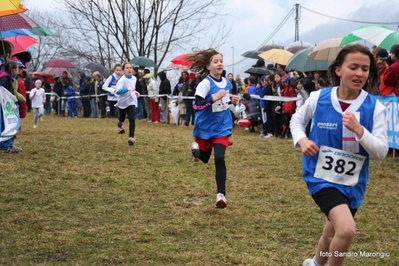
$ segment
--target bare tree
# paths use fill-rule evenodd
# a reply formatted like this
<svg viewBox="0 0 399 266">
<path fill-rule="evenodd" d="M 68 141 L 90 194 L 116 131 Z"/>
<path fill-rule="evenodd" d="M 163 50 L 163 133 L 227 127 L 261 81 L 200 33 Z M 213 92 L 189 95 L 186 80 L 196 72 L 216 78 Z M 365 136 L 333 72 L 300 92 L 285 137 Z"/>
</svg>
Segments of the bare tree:
<svg viewBox="0 0 399 266">
<path fill-rule="evenodd" d="M 230 31 L 223 23 L 227 14 L 220 13 L 225 2 L 218 0 L 204 0 L 200 1 L 184 0 L 153 0 L 149 1 L 141 0 L 63 0 L 59 2 L 64 4 L 74 23 L 64 26 L 75 32 L 75 41 L 68 44 L 68 50 L 81 58 L 92 59 L 110 67 L 115 63 L 133 59 L 134 57 L 141 56 L 152 58 L 159 67 L 170 53 L 180 52 L 190 52 L 193 47 L 203 46 L 216 48 L 223 43 Z M 217 35 L 209 37 L 209 30 L 215 26 L 220 30 Z M 204 40 L 210 42 L 204 45 Z"/>
</svg>

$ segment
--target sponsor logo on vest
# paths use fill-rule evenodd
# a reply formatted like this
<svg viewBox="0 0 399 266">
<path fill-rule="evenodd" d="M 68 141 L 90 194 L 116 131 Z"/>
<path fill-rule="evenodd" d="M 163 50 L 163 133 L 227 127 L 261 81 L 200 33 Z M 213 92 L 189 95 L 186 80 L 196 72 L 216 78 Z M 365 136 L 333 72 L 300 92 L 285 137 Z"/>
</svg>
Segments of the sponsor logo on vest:
<svg viewBox="0 0 399 266">
<path fill-rule="evenodd" d="M 318 122 L 317 125 L 318 128 L 326 129 L 331 130 L 336 130 L 338 126 L 338 123 L 334 122 L 336 123 L 326 122 Z"/>
</svg>

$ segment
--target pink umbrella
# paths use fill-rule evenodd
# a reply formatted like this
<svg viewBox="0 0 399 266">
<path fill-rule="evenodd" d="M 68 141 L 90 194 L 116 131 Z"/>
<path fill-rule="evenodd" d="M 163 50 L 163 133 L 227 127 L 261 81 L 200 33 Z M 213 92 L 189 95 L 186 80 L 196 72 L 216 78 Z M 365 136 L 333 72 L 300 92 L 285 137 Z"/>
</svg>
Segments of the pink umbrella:
<svg viewBox="0 0 399 266">
<path fill-rule="evenodd" d="M 50 74 L 56 76 L 61 76 L 64 71 L 66 71 L 67 72 L 69 77 L 73 77 L 72 76 L 67 69 L 68 68 L 52 67 L 47 67 L 42 70 L 42 73 L 45 73 Z"/>
<path fill-rule="evenodd" d="M 40 42 L 36 39 L 30 36 L 25 36 L 19 35 L 21 36 L 15 36 L 3 39 L 13 44 L 14 45 L 13 54 L 14 54 L 26 51 L 31 47 L 39 43 Z"/>
<path fill-rule="evenodd" d="M 22 13 L 11 15 L 0 17 L 0 31 L 4 31 L 16 29 L 22 29 L 38 27 L 39 25 L 34 21 L 26 15 Z"/>
<path fill-rule="evenodd" d="M 59 58 L 54 58 L 50 60 L 43 66 L 47 68 L 47 67 L 64 68 L 75 68 L 73 64 L 69 61 L 65 59 Z"/>
</svg>

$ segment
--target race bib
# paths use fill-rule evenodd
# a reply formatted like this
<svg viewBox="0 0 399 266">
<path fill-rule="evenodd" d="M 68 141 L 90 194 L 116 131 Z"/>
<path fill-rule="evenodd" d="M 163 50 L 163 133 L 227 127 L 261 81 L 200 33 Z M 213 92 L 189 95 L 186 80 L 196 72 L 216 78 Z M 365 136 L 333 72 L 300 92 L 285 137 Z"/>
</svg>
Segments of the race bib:
<svg viewBox="0 0 399 266">
<path fill-rule="evenodd" d="M 230 98 L 230 94 L 228 92 L 225 96 L 212 104 L 212 112 L 220 112 L 228 109 L 229 107 Z"/>
<path fill-rule="evenodd" d="M 354 186 L 358 183 L 359 177 L 360 172 L 366 159 L 365 156 L 350 152 L 342 150 L 336 149 L 326 146 L 321 146 L 320 149 L 317 163 L 314 176 L 317 178 L 323 179 L 329 182 L 349 186 Z"/>
</svg>

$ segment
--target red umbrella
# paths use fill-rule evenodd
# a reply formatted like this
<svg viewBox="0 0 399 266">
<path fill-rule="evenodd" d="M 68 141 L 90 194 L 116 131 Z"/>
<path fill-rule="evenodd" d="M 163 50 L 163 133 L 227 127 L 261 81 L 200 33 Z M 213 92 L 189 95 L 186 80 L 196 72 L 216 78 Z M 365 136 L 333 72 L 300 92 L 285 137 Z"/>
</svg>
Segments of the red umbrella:
<svg viewBox="0 0 399 266">
<path fill-rule="evenodd" d="M 46 77 L 46 82 L 48 83 L 52 83 L 52 84 L 56 83 L 53 75 L 47 73 L 41 72 L 34 72 L 34 74 L 36 77 L 41 79 L 42 77 Z"/>
<path fill-rule="evenodd" d="M 47 67 L 42 70 L 43 73 L 54 75 L 57 76 L 61 76 L 64 71 L 66 71 L 67 72 L 69 77 L 73 77 L 72 76 L 68 71 L 67 68 L 53 67 Z"/>
<path fill-rule="evenodd" d="M 30 36 L 25 36 L 19 35 L 21 36 L 15 36 L 3 39 L 13 44 L 14 45 L 13 54 L 14 54 L 26 51 L 31 47 L 39 43 L 40 42 L 36 39 Z"/>
<path fill-rule="evenodd" d="M 22 13 L 11 15 L 0 17 L 0 31 L 4 31 L 16 29 L 27 28 L 32 28 L 40 26 L 34 21 L 26 15 Z"/>
<path fill-rule="evenodd" d="M 75 68 L 73 64 L 69 61 L 65 59 L 59 58 L 54 58 L 50 60 L 43 66 L 47 68 L 47 67 L 64 68 Z"/>
<path fill-rule="evenodd" d="M 186 58 L 192 54 L 183 54 L 181 55 L 180 55 L 172 59 L 171 62 L 176 65 L 189 66 L 190 66 L 195 62 L 191 61 L 188 61 Z"/>
</svg>

